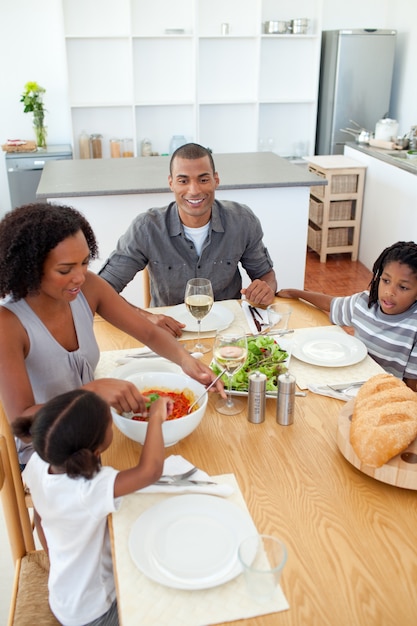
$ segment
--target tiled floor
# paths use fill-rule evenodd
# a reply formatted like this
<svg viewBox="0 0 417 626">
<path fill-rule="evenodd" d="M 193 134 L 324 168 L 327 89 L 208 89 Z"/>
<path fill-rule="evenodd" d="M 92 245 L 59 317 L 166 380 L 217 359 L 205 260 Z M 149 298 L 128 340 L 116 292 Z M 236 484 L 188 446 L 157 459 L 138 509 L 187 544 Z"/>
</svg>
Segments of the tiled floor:
<svg viewBox="0 0 417 626">
<path fill-rule="evenodd" d="M 320 263 L 318 254 L 308 251 L 307 256 L 305 288 L 314 291 L 318 291 L 333 295 L 348 295 L 367 288 L 372 275 L 360 262 L 351 262 L 349 254 L 330 255 L 326 263 Z M 3 513 L 0 506 L 0 626 L 7 623 L 8 610 L 11 593 L 13 576 L 14 571 L 3 518 Z"/>
</svg>

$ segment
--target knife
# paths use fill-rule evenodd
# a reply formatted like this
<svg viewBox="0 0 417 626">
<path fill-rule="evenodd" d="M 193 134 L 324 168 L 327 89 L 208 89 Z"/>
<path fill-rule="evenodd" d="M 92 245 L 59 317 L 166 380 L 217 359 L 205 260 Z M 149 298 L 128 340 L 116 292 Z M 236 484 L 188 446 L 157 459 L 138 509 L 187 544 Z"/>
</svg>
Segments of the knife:
<svg viewBox="0 0 417 626">
<path fill-rule="evenodd" d="M 205 485 L 217 485 L 218 483 L 211 481 L 194 480 L 188 479 L 181 479 L 183 480 L 178 480 L 174 482 L 166 482 L 162 480 L 159 480 L 154 483 L 154 485 L 169 486 L 182 486 Z"/>
<path fill-rule="evenodd" d="M 252 317 L 253 320 L 256 328 L 258 332 L 261 332 L 262 328 L 261 324 L 260 323 L 256 318 L 253 307 L 249 306 L 248 308 Z"/>
<path fill-rule="evenodd" d="M 358 382 L 353 382 L 341 384 L 331 385 L 326 385 L 326 386 L 334 391 L 341 392 L 343 392 L 347 390 L 353 388 L 360 387 L 367 381 L 356 381 Z"/>
</svg>

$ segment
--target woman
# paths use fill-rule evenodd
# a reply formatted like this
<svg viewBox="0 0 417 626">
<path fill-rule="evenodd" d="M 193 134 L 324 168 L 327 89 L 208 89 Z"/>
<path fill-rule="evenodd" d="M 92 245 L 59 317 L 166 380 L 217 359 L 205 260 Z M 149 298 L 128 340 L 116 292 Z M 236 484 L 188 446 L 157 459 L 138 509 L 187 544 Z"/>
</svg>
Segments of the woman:
<svg viewBox="0 0 417 626">
<path fill-rule="evenodd" d="M 0 221 L 0 296 L 4 298 L 0 307 L 0 397 L 10 422 L 18 416 L 32 415 L 44 403 L 54 396 L 79 387 L 96 392 L 118 411 L 140 411 L 144 409 L 143 397 L 132 383 L 116 379 L 94 380 L 94 373 L 99 357 L 99 350 L 93 333 L 93 315 L 97 313 L 112 324 L 149 346 L 156 352 L 181 366 L 185 373 L 207 385 L 215 376 L 209 368 L 194 358 L 168 333 L 146 319 L 121 297 L 101 278 L 88 270 L 89 261 L 97 257 L 98 249 L 94 234 L 87 220 L 77 211 L 69 207 L 44 203 L 16 207 Z M 20 463 L 25 463 L 32 452 L 31 446 L 18 441 Z M 222 383 L 216 383 L 217 390 L 224 394 Z"/>
</svg>

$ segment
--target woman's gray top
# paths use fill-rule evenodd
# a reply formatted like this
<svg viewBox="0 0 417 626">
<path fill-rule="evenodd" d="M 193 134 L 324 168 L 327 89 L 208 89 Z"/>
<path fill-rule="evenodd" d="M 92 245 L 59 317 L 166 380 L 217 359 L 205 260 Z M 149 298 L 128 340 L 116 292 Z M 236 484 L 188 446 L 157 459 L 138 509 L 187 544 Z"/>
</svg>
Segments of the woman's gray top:
<svg viewBox="0 0 417 626">
<path fill-rule="evenodd" d="M 24 299 L 14 302 L 7 298 L 0 302 L 1 306 L 5 307 L 17 316 L 28 334 L 30 349 L 25 361 L 27 371 L 32 387 L 35 403 L 40 404 L 44 403 L 56 395 L 78 388 L 94 379 L 94 372 L 99 359 L 99 350 L 93 330 L 93 315 L 84 294 L 80 293 L 76 299 L 70 303 L 74 324 L 78 341 L 78 349 L 70 352 L 57 342 L 43 323 L 30 307 Z M 32 452 L 32 446 L 16 440 L 20 463 L 26 463 Z"/>
</svg>

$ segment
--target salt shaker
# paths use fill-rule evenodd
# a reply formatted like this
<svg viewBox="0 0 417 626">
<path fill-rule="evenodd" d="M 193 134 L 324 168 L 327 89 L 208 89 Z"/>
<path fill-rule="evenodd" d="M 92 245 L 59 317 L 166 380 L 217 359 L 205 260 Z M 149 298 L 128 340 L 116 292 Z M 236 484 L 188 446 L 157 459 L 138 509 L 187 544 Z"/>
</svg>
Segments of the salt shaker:
<svg viewBox="0 0 417 626">
<path fill-rule="evenodd" d="M 256 424 L 264 422 L 265 418 L 266 383 L 266 375 L 258 371 L 257 371 L 249 375 L 248 407 L 248 421 Z"/>
<path fill-rule="evenodd" d="M 296 384 L 295 377 L 288 372 L 281 374 L 278 378 L 278 392 L 276 412 L 276 420 L 279 425 L 289 425 L 293 423 L 294 419 L 295 388 Z"/>
</svg>

